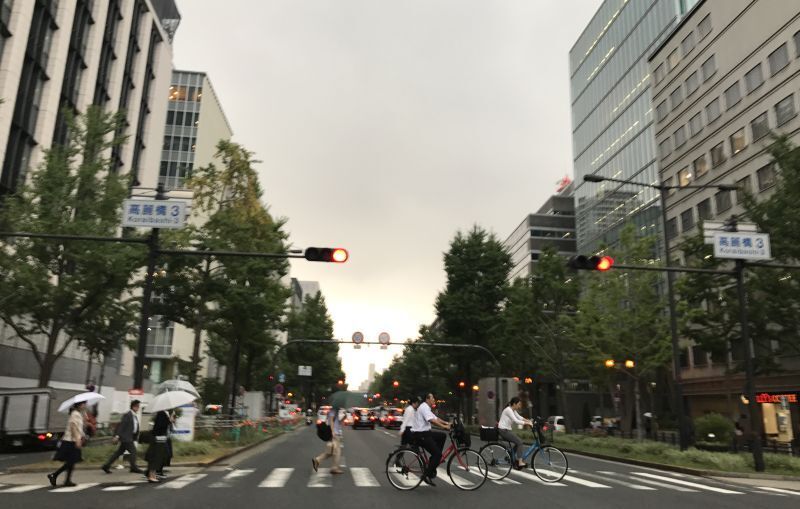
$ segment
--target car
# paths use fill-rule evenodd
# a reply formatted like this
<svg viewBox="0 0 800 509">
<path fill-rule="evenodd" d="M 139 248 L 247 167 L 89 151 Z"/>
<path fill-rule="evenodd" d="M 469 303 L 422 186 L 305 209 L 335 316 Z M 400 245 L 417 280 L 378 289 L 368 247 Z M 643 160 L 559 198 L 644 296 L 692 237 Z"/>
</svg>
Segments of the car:
<svg viewBox="0 0 800 509">
<path fill-rule="evenodd" d="M 353 412 L 352 417 L 353 421 L 352 423 L 353 429 L 366 428 L 375 429 L 375 425 L 377 418 L 368 409 L 364 408 L 358 408 Z"/>
<path fill-rule="evenodd" d="M 564 416 L 549 416 L 546 422 L 548 427 L 555 432 L 566 432 L 566 421 Z"/>
<path fill-rule="evenodd" d="M 381 423 L 384 428 L 393 429 L 400 429 L 402 424 L 403 416 L 403 410 L 398 408 L 391 408 L 387 410 L 386 415 L 382 418 Z"/>
</svg>

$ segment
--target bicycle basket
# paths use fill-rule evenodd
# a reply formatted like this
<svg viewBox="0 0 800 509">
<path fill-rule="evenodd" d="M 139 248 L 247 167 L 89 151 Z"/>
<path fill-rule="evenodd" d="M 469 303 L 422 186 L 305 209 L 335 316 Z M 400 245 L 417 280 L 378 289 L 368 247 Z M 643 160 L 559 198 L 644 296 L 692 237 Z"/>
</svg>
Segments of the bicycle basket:
<svg viewBox="0 0 800 509">
<path fill-rule="evenodd" d="M 497 427 L 492 427 L 480 426 L 480 439 L 483 441 L 497 441 L 499 438 L 499 433 Z"/>
<path fill-rule="evenodd" d="M 459 420 L 454 423 L 453 433 L 453 437 L 459 447 L 471 447 L 471 437 L 463 425 Z"/>
</svg>

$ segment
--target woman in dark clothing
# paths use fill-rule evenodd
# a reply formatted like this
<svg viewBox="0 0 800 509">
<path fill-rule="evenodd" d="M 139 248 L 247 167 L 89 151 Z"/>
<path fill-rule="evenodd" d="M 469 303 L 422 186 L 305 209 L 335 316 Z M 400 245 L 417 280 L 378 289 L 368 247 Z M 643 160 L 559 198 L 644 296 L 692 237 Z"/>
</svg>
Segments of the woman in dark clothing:
<svg viewBox="0 0 800 509">
<path fill-rule="evenodd" d="M 152 439 L 145 457 L 148 463 L 147 476 L 148 482 L 155 483 L 160 482 L 156 476 L 156 472 L 161 469 L 166 457 L 167 451 L 167 441 L 170 424 L 170 420 L 167 412 L 162 410 L 156 414 L 154 423 L 151 431 Z"/>
<path fill-rule="evenodd" d="M 83 442 L 85 437 L 84 432 L 84 423 L 83 414 L 85 407 L 85 402 L 80 402 L 72 406 L 69 411 L 69 416 L 67 426 L 53 460 L 65 462 L 60 468 L 47 476 L 51 486 L 56 486 L 57 478 L 62 472 L 66 472 L 67 476 L 64 486 L 75 486 L 71 479 L 72 474 L 75 464 L 82 461 L 82 452 Z"/>
</svg>

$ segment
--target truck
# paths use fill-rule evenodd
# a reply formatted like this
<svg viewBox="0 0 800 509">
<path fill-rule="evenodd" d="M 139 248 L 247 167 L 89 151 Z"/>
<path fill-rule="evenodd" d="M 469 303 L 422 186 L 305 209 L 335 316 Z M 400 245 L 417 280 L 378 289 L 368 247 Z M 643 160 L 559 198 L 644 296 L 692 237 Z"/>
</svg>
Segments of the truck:
<svg viewBox="0 0 800 509">
<path fill-rule="evenodd" d="M 24 447 L 29 448 L 53 448 L 64 432 L 67 421 L 68 415 L 57 410 L 60 403 L 82 391 L 74 390 L 47 388 L 0 388 L 0 449 Z"/>
</svg>

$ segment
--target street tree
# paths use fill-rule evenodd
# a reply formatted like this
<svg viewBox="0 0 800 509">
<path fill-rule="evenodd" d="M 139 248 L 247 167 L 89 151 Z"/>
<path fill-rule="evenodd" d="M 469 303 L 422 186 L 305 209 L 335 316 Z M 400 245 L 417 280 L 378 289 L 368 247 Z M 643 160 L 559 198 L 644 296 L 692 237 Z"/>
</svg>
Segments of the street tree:
<svg viewBox="0 0 800 509">
<path fill-rule="evenodd" d="M 81 336 L 89 345 L 86 323 L 109 323 L 119 319 L 121 329 L 127 330 L 131 316 L 107 304 L 129 291 L 133 273 L 144 263 L 144 249 L 135 246 L 105 242 L 17 237 L 13 239 L 3 239 L 0 254 L 0 319 L 12 330 L 15 337 L 28 345 L 38 367 L 38 386 L 47 387 L 57 362 Z M 112 148 L 121 145 L 126 139 L 117 135 L 125 121 L 123 115 L 104 113 L 100 107 L 90 107 L 84 115 L 68 118 L 69 140 L 67 146 L 54 146 L 45 152 L 44 160 L 17 194 L 6 197 L 0 212 L 0 222 L 4 229 L 22 232 L 113 237 L 117 235 L 123 199 L 127 196 L 127 177 L 119 174 L 111 156 Z M 121 344 L 121 336 L 103 338 L 113 344 L 102 347 L 105 352 Z"/>
</svg>

